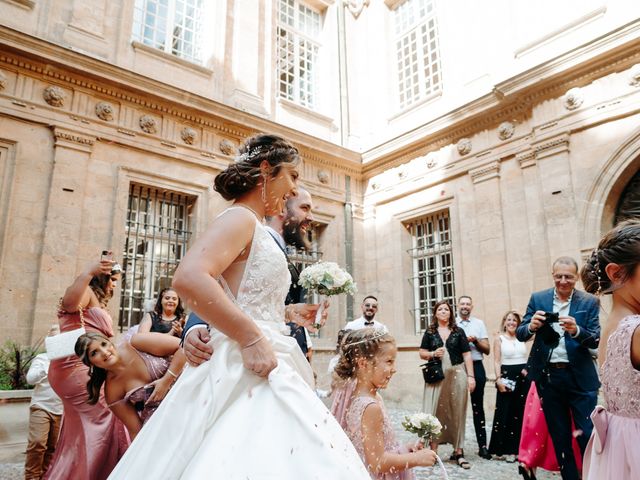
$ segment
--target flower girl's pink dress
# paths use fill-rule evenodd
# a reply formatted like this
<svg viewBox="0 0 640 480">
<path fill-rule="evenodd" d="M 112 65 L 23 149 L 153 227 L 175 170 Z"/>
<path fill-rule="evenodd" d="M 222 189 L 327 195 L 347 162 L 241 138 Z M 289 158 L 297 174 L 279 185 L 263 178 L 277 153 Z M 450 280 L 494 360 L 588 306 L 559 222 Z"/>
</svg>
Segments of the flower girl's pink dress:
<svg viewBox="0 0 640 480">
<path fill-rule="evenodd" d="M 636 480 L 640 478 L 640 372 L 633 367 L 630 357 L 631 342 L 635 329 L 640 326 L 640 315 L 625 317 L 608 339 L 606 357 L 601 369 L 602 388 L 608 409 L 598 406 L 591 415 L 594 426 L 593 432 L 588 444 L 584 460 L 584 479 L 589 480 Z"/>
</svg>

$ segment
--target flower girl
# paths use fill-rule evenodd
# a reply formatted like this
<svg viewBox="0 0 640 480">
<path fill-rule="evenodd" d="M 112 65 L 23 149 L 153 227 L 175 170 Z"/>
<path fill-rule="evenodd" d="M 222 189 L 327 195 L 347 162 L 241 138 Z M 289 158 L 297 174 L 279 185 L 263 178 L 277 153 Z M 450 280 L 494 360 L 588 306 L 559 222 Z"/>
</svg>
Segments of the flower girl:
<svg viewBox="0 0 640 480">
<path fill-rule="evenodd" d="M 345 419 L 339 419 L 374 480 L 411 480 L 415 478 L 411 468 L 418 466 L 433 466 L 436 461 L 436 454 L 431 450 L 423 449 L 421 443 L 404 446 L 400 446 L 396 439 L 382 400 L 376 391 L 386 387 L 395 372 L 395 362 L 397 351 L 394 339 L 389 334 L 370 328 L 350 331 L 344 341 L 340 360 L 334 371 L 342 378 L 355 380 L 355 388 L 351 396 L 344 401 L 349 402 L 345 409 Z"/>
</svg>

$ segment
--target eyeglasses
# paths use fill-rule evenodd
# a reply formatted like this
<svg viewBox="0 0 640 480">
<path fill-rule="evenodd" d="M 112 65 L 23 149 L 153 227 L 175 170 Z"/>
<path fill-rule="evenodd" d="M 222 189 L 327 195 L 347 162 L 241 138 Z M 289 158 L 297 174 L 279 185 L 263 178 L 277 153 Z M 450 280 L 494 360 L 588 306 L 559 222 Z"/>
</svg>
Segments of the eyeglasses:
<svg viewBox="0 0 640 480">
<path fill-rule="evenodd" d="M 362 305 L 366 308 L 370 308 L 377 309 L 378 307 L 378 306 L 374 304 L 370 304 L 366 303 Z"/>
<path fill-rule="evenodd" d="M 576 276 L 574 275 L 554 274 L 553 277 L 554 279 L 559 281 L 564 280 L 566 280 L 571 281 L 576 279 Z"/>
</svg>

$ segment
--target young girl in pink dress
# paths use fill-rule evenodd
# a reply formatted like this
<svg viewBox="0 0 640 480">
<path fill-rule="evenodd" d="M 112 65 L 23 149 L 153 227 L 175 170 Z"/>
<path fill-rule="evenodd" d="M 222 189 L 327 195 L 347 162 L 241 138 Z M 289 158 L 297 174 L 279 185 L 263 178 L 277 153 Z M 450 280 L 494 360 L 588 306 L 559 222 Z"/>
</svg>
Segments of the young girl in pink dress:
<svg viewBox="0 0 640 480">
<path fill-rule="evenodd" d="M 345 409 L 344 426 L 345 430 L 374 480 L 412 480 L 416 477 L 410 469 L 417 466 L 433 466 L 436 461 L 436 454 L 432 450 L 424 449 L 420 443 L 402 446 L 397 442 L 378 390 L 386 387 L 395 372 L 395 362 L 397 351 L 393 337 L 378 330 L 369 328 L 351 331 L 344 341 L 341 357 L 334 371 L 342 378 L 353 380 L 355 385 Z"/>
<path fill-rule="evenodd" d="M 640 327 L 640 245 L 640 221 L 634 220 L 621 223 L 604 236 L 580 274 L 586 291 L 596 294 L 612 294 L 612 308 L 603 332 L 599 354 L 602 389 L 607 407 L 597 406 L 591 416 L 594 426 L 584 457 L 584 480 L 635 480 L 640 478 L 640 456 L 637 451 L 640 440 Z"/>
</svg>

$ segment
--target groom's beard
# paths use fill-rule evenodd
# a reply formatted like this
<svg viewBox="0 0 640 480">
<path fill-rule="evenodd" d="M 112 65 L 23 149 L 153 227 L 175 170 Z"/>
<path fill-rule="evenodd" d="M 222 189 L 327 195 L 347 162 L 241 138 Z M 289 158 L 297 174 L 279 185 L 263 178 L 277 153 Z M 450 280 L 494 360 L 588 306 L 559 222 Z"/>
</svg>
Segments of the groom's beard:
<svg viewBox="0 0 640 480">
<path fill-rule="evenodd" d="M 299 249 L 304 249 L 308 252 L 311 252 L 312 246 L 306 235 L 306 231 L 301 230 L 304 227 L 309 228 L 310 222 L 305 221 L 301 222 L 290 217 L 285 224 L 283 230 L 283 237 L 287 245 L 291 245 Z"/>
</svg>

